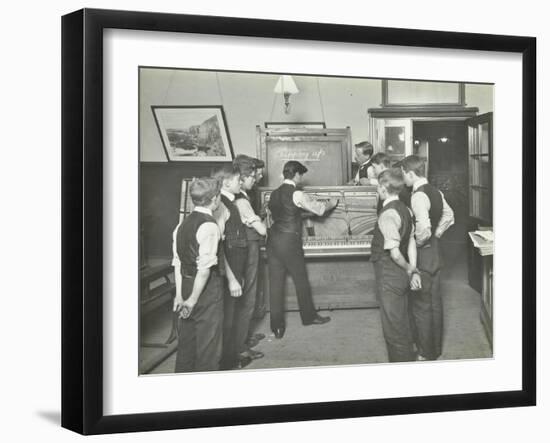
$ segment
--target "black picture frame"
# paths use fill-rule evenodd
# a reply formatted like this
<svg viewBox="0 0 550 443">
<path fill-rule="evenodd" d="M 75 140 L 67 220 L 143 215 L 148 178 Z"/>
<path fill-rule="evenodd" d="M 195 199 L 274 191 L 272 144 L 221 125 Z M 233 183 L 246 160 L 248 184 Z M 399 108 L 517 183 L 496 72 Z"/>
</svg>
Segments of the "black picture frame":
<svg viewBox="0 0 550 443">
<path fill-rule="evenodd" d="M 62 426 L 83 434 L 95 434 L 294 421 L 525 406 L 536 404 L 536 144 L 536 38 L 524 37 L 369 27 L 221 17 L 84 9 L 62 17 L 62 342 Z M 522 386 L 520 390 L 447 395 L 278 405 L 106 416 L 103 411 L 103 299 L 103 120 L 103 31 L 110 28 L 153 31 L 184 32 L 233 36 L 277 38 L 434 48 L 447 48 L 518 53 L 522 55 L 522 156 L 523 165 L 522 188 L 523 197 L 522 210 L 523 225 L 522 238 Z"/>
<path fill-rule="evenodd" d="M 223 106 L 221 105 L 196 106 L 181 105 L 177 106 L 153 105 L 151 109 L 161 142 L 168 161 L 173 162 L 188 162 L 192 161 L 211 162 L 217 162 L 232 161 L 234 157 L 233 149 Z M 202 113 L 209 112 L 205 116 L 215 117 L 218 128 L 220 132 L 219 141 L 222 145 L 224 155 L 212 156 L 207 156 L 204 151 L 205 156 L 196 155 L 196 153 L 201 151 L 200 147 L 194 150 L 194 155 L 177 155 L 167 134 L 168 129 L 164 126 L 162 116 L 180 112 L 179 119 L 184 119 L 188 117 L 193 117 L 192 112 L 202 112 Z M 209 151 L 212 146 L 205 146 Z M 180 131 L 186 128 L 178 128 Z"/>
</svg>

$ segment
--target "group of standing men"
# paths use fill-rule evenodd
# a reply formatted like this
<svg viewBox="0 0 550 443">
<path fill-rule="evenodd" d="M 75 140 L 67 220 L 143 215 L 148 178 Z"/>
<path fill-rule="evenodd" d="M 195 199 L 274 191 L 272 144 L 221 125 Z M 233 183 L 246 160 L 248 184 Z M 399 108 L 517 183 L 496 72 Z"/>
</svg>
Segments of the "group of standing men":
<svg viewBox="0 0 550 443">
<path fill-rule="evenodd" d="M 265 335 L 253 333 L 252 317 L 257 303 L 257 281 L 261 242 L 268 232 L 247 194 L 261 178 L 263 161 L 240 154 L 234 162 L 215 171 L 211 177 L 195 179 L 190 185 L 189 192 L 194 205 L 193 212 L 177 226 L 173 234 L 173 249 L 176 284 L 174 311 L 179 314 L 176 372 L 188 372 L 243 368 L 255 359 L 263 357 L 263 353 L 252 349 Z M 373 237 L 371 258 L 375 272 L 377 298 L 379 302 L 384 336 L 390 361 L 433 360 L 441 355 L 442 311 L 440 288 L 441 263 L 439 238 L 454 222 L 453 212 L 440 192 L 426 181 L 424 160 L 416 156 L 408 156 L 397 165 L 391 166 L 389 157 L 381 152 L 372 157 L 372 150 L 355 175 L 355 184 L 377 184 L 380 201 L 378 218 Z M 316 201 L 298 188 L 308 168 L 296 161 L 288 161 L 283 168 L 284 182 L 271 193 L 268 206 L 273 220 L 266 246 L 270 280 L 270 322 L 275 338 L 281 339 L 285 335 L 284 288 L 287 273 L 291 276 L 295 286 L 302 324 L 306 326 L 326 324 L 331 318 L 320 316 L 315 310 L 305 264 L 302 242 L 302 218 L 309 216 L 327 216 L 338 204 L 338 200 Z M 366 146 L 356 146 L 358 159 Z M 412 188 L 412 194 L 404 192 L 406 186 Z"/>
</svg>

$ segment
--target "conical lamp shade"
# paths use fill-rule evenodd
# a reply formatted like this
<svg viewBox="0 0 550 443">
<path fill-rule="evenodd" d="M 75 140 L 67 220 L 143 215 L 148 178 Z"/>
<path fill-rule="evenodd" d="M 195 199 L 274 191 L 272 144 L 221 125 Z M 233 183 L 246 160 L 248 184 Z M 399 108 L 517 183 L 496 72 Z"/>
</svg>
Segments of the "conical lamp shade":
<svg viewBox="0 0 550 443">
<path fill-rule="evenodd" d="M 284 94 L 295 94 L 300 92 L 296 85 L 291 75 L 281 75 L 278 80 L 274 90 L 275 93 Z"/>
</svg>

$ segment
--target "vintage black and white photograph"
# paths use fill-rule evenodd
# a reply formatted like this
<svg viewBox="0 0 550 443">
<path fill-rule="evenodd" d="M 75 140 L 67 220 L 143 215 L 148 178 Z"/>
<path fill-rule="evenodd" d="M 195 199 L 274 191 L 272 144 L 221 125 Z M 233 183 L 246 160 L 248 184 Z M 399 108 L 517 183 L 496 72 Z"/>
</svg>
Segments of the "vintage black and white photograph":
<svg viewBox="0 0 550 443">
<path fill-rule="evenodd" d="M 414 365 L 455 360 L 493 358 L 493 246 L 492 193 L 494 85 L 485 83 L 345 77 L 308 74 L 214 71 L 159 66 L 139 68 L 139 293 L 139 375 L 219 371 L 236 371 L 398 363 Z"/>
</svg>

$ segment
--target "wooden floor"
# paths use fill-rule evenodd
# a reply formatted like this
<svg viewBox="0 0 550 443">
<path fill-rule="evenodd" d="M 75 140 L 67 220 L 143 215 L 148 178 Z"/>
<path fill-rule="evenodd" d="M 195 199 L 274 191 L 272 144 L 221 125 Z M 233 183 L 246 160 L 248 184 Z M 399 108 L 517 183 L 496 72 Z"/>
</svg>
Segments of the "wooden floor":
<svg viewBox="0 0 550 443">
<path fill-rule="evenodd" d="M 245 370 L 271 368 L 317 366 L 322 365 L 380 363 L 388 361 L 385 344 L 383 339 L 379 313 L 379 309 L 341 309 L 343 310 L 324 311 L 320 314 L 331 316 L 332 320 L 327 325 L 302 327 L 298 312 L 287 312 L 287 330 L 282 340 L 274 339 L 269 327 L 269 314 L 257 323 L 257 331 L 266 334 L 266 338 L 254 349 L 264 352 L 265 357 L 252 362 Z M 445 245 L 446 260 L 449 265 L 443 275 L 442 288 L 444 308 L 444 340 L 441 360 L 491 358 L 492 352 L 480 321 L 480 295 L 468 286 L 466 270 L 465 248 L 459 243 Z M 166 305 L 148 316 L 147 321 L 142 324 L 142 342 L 155 343 L 163 343 L 170 334 L 170 306 Z M 172 373 L 174 369 L 175 354 L 173 354 L 151 370 L 152 374 Z M 140 347 L 140 365 L 157 353 L 163 348 Z"/>
</svg>

